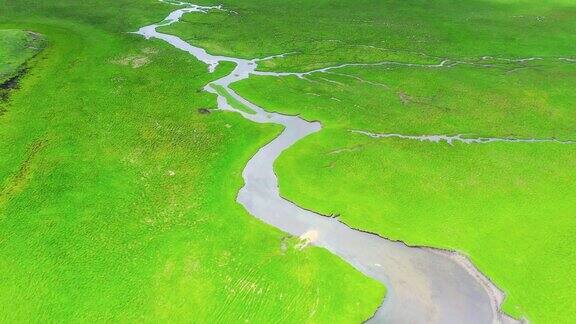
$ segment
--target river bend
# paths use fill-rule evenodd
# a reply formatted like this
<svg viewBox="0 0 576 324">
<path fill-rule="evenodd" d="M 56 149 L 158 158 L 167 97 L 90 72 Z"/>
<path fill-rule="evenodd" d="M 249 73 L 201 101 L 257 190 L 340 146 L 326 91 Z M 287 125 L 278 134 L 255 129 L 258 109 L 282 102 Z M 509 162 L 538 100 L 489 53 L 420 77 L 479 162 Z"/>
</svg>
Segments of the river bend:
<svg viewBox="0 0 576 324">
<path fill-rule="evenodd" d="M 148 39 L 154 38 L 167 42 L 176 48 L 187 52 L 208 65 L 209 72 L 213 72 L 221 62 L 233 62 L 236 66 L 231 73 L 206 85 L 204 90 L 216 94 L 219 109 L 233 111 L 256 123 L 269 123 L 281 125 L 285 128 L 280 135 L 259 150 L 249 161 L 242 173 L 244 184 L 236 199 L 250 214 L 264 222 L 292 235 L 301 237 L 307 243 L 327 249 L 367 276 L 379 281 L 387 287 L 387 294 L 382 304 L 368 322 L 405 323 L 511 323 L 516 321 L 501 312 L 500 308 L 504 295 L 462 255 L 456 252 L 422 247 L 410 247 L 401 242 L 389 240 L 380 236 L 351 228 L 334 218 L 324 216 L 302 208 L 282 198 L 279 193 L 278 182 L 272 165 L 283 151 L 310 134 L 320 131 L 322 127 L 319 122 L 309 122 L 299 117 L 268 112 L 237 94 L 229 87 L 232 83 L 245 79 L 256 73 L 258 62 L 270 58 L 250 60 L 209 54 L 206 50 L 192 45 L 176 36 L 158 32 L 157 28 L 175 23 L 186 13 L 206 14 L 213 10 L 224 10 L 219 6 L 202 6 L 181 2 L 163 1 L 181 7 L 173 11 L 161 22 L 140 28 L 136 33 Z M 254 114 L 234 108 L 217 89 L 224 89 L 232 97 L 252 109 Z M 266 75 L 282 76 L 286 73 L 266 72 Z"/>
</svg>

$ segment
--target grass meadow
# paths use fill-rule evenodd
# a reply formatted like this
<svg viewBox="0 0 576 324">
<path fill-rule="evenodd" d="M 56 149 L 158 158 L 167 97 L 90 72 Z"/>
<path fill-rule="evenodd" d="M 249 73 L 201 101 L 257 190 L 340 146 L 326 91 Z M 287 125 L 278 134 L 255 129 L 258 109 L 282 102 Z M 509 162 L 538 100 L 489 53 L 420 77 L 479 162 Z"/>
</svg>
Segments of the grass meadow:
<svg viewBox="0 0 576 324">
<path fill-rule="evenodd" d="M 232 86 L 240 95 L 272 111 L 294 114 L 324 123 L 324 130 L 300 142 L 281 157 L 277 164 L 282 195 L 304 207 L 340 218 L 352 226 L 413 244 L 455 249 L 469 255 L 476 265 L 508 294 L 504 309 L 514 316 L 527 318 L 534 323 L 569 323 L 576 308 L 573 253 L 576 229 L 575 177 L 576 146 L 551 143 L 500 143 L 468 145 L 371 138 L 349 132 L 358 129 L 380 133 L 425 134 L 466 134 L 473 137 L 551 138 L 575 141 L 574 91 L 576 75 L 575 5 L 570 1 L 403 1 L 228 1 L 223 4 L 237 13 L 222 12 L 206 15 L 187 15 L 180 24 L 164 28 L 216 53 L 252 58 L 281 53 L 293 54 L 262 64 L 263 70 L 303 72 L 346 63 L 398 62 L 403 63 L 349 67 L 299 77 L 253 77 Z M 406 66 L 401 64 L 437 64 L 446 59 L 451 67 Z"/>
<path fill-rule="evenodd" d="M 32 33 L 16 29 L 10 30 L 0 30 L 0 82 L 4 82 L 8 79 L 14 77 L 23 66 L 25 62 L 39 52 L 44 47 L 44 40 L 40 35 L 36 35 Z"/>
<path fill-rule="evenodd" d="M 126 32 L 162 19 L 174 7 L 154 1 L 0 1 L 0 30 L 31 30 L 44 36 L 47 44 L 44 50 L 26 63 L 28 70 L 17 89 L 0 106 L 7 111 L 0 118 L 0 299 L 0 321 L 4 323 L 37 322 L 156 322 L 161 321 L 184 322 L 358 322 L 370 317 L 384 296 L 383 286 L 366 278 L 324 250 L 311 247 L 301 251 L 293 248 L 294 240 L 249 216 L 234 200 L 241 185 L 241 169 L 258 148 L 278 134 L 278 128 L 252 124 L 235 114 L 219 112 L 200 114 L 197 109 L 216 107 L 215 96 L 199 91 L 203 85 L 227 72 L 228 66 L 211 75 L 197 60 L 158 41 L 148 41 Z M 18 45 L 3 34 L 0 41 Z"/>
<path fill-rule="evenodd" d="M 25 63 L 29 71 L 0 107 L 6 111 L 0 118 L 0 309 L 1 322 L 46 321 L 139 321 L 359 322 L 369 317 L 380 303 L 385 290 L 322 249 L 293 250 L 294 240 L 250 217 L 235 201 L 244 164 L 256 150 L 280 132 L 279 128 L 252 124 L 229 112 L 197 113 L 200 108 L 215 108 L 215 97 L 199 90 L 232 67 L 224 65 L 212 75 L 194 58 L 157 41 L 146 41 L 127 32 L 164 18 L 174 7 L 151 0 L 23 2 L 0 0 L 0 30 L 1 48 L 21 48 L 28 30 L 46 38 L 46 47 L 38 56 L 28 52 L 1 69 L 16 71 Z M 568 323 L 576 309 L 573 249 L 576 243 L 576 203 L 572 197 L 576 187 L 576 145 L 545 143 L 448 144 L 373 138 L 350 132 L 355 129 L 384 133 L 435 134 L 575 140 L 576 20 L 576 7 L 572 0 L 486 0 L 464 1 L 226 0 L 221 3 L 230 11 L 185 15 L 181 23 L 162 28 L 214 53 L 249 58 L 292 52 L 285 57 L 260 63 L 262 70 L 302 72 L 339 64 L 388 62 L 433 65 L 447 59 L 453 66 L 436 68 L 393 64 L 353 66 L 299 78 L 254 76 L 233 86 L 235 91 L 266 109 L 322 121 L 325 129 L 298 143 L 281 157 L 276 166 L 282 194 L 305 208 L 339 216 L 346 224 L 409 243 L 454 249 L 469 255 L 473 262 L 507 294 L 505 311 L 536 323 Z M 2 61 L 14 54 L 0 49 Z"/>
<path fill-rule="evenodd" d="M 575 263 L 573 257 L 576 203 L 570 197 L 576 188 L 573 181 L 576 177 L 576 144 L 534 143 L 449 144 L 392 139 L 376 139 L 350 132 L 360 130 L 385 133 L 418 134 L 463 134 L 474 137 L 553 138 L 574 141 L 576 115 L 573 110 L 576 64 L 550 58 L 536 62 L 500 66 L 491 68 L 461 65 L 450 68 L 394 67 L 355 67 L 336 70 L 338 74 L 313 74 L 309 79 L 256 77 L 237 84 L 235 90 L 254 102 L 275 111 L 301 115 L 306 119 L 323 121 L 326 130 L 299 143 L 279 159 L 277 167 L 282 195 L 306 207 L 328 215 L 335 214 L 352 226 L 417 245 L 429 245 L 462 251 L 509 295 L 504 309 L 517 316 L 524 316 L 537 322 L 566 322 L 572 316 L 562 310 L 576 308 L 572 297 L 576 282 L 571 279 Z"/>
</svg>

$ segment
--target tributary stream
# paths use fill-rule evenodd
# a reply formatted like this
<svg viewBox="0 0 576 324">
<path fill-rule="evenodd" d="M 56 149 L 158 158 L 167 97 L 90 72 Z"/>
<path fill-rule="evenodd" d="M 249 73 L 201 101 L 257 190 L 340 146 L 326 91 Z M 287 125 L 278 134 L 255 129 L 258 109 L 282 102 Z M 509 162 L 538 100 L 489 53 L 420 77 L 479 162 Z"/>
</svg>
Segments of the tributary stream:
<svg viewBox="0 0 576 324">
<path fill-rule="evenodd" d="M 173 11 L 160 23 L 142 27 L 137 33 L 148 39 L 153 38 L 165 41 L 176 48 L 187 52 L 208 65 L 209 71 L 213 72 L 220 62 L 233 62 L 236 66 L 231 73 L 205 86 L 206 91 L 216 94 L 219 108 L 241 114 L 244 118 L 257 123 L 269 123 L 281 125 L 285 128 L 280 135 L 262 148 L 251 158 L 243 171 L 244 186 L 237 195 L 237 201 L 245 207 L 250 214 L 264 222 L 292 235 L 300 237 L 313 245 L 324 248 L 345 261 L 367 276 L 373 278 L 386 286 L 387 293 L 383 303 L 369 322 L 402 323 L 498 323 L 515 321 L 499 311 L 504 295 L 462 255 L 455 252 L 423 247 L 411 247 L 401 242 L 387 239 L 374 234 L 351 228 L 335 218 L 327 217 L 302 208 L 280 197 L 277 178 L 273 170 L 274 163 L 283 151 L 310 134 L 320 131 L 322 127 L 319 122 L 310 122 L 298 117 L 269 112 L 251 103 L 229 88 L 232 83 L 248 78 L 256 72 L 259 59 L 250 60 L 209 54 L 203 49 L 192 45 L 176 36 L 158 32 L 157 28 L 175 23 L 185 14 L 190 12 L 207 13 L 212 10 L 221 10 L 220 7 L 200 6 L 186 3 L 170 2 L 182 8 Z M 226 91 L 232 97 L 253 110 L 253 114 L 234 108 L 217 89 Z M 266 72 L 266 75 L 282 76 L 282 73 Z"/>
</svg>

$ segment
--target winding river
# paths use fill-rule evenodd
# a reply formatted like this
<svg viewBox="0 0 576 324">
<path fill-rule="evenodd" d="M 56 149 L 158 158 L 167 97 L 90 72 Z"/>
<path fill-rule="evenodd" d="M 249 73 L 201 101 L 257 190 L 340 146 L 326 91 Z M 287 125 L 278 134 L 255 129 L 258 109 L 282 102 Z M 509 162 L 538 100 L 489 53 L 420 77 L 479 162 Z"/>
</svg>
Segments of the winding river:
<svg viewBox="0 0 576 324">
<path fill-rule="evenodd" d="M 184 14 L 193 12 L 206 13 L 212 10 L 223 10 L 218 6 L 202 6 L 178 2 L 168 2 L 181 7 L 169 14 L 162 22 L 140 28 L 136 33 L 148 39 L 153 38 L 167 42 L 176 48 L 187 52 L 208 65 L 209 72 L 213 72 L 220 62 L 232 62 L 236 66 L 231 73 L 205 86 L 205 90 L 216 95 L 219 109 L 240 113 L 244 118 L 257 123 L 271 123 L 281 125 L 285 128 L 280 135 L 262 148 L 251 158 L 243 171 L 244 186 L 237 195 L 237 201 L 245 207 L 250 214 L 264 222 L 292 235 L 299 236 L 307 243 L 327 249 L 367 276 L 375 279 L 387 286 L 387 294 L 383 302 L 369 322 L 404 323 L 512 323 L 517 321 L 500 312 L 500 306 L 504 295 L 462 255 L 455 252 L 423 247 L 410 247 L 401 242 L 389 240 L 380 236 L 351 228 L 334 218 L 324 216 L 302 208 L 282 198 L 279 193 L 278 182 L 273 167 L 275 161 L 283 151 L 304 137 L 321 130 L 320 122 L 309 122 L 299 117 L 268 112 L 243 98 L 228 87 L 233 83 L 247 78 L 256 73 L 258 62 L 275 57 L 249 60 L 208 54 L 204 49 L 192 45 L 176 36 L 158 32 L 156 28 L 176 23 Z M 248 113 L 232 106 L 223 94 L 222 90 L 251 109 L 254 113 Z M 286 74 L 266 72 L 267 75 L 281 76 Z"/>
</svg>

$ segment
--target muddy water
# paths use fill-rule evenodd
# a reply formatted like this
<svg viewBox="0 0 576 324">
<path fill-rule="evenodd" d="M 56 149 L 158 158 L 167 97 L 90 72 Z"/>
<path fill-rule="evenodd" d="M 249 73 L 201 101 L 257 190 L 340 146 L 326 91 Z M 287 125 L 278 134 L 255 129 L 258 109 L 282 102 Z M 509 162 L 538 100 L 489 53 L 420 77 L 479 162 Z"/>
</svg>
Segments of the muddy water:
<svg viewBox="0 0 576 324">
<path fill-rule="evenodd" d="M 250 159 L 243 172 L 244 184 L 236 199 L 255 217 L 290 234 L 301 237 L 310 244 L 325 248 L 353 266 L 364 274 L 383 283 L 388 289 L 386 297 L 370 322 L 403 323 L 493 323 L 514 321 L 500 313 L 499 308 L 504 295 L 464 257 L 456 253 L 428 248 L 409 247 L 404 244 L 350 228 L 334 218 L 326 217 L 304 209 L 282 198 L 279 193 L 277 178 L 273 169 L 274 162 L 282 152 L 304 137 L 321 130 L 321 123 L 309 122 L 297 117 L 268 112 L 244 99 L 229 88 L 230 84 L 247 78 L 256 71 L 258 62 L 270 58 L 249 60 L 208 54 L 204 49 L 194 46 L 175 36 L 158 32 L 156 28 L 177 22 L 183 14 L 191 12 L 206 14 L 212 10 L 223 10 L 219 7 L 209 7 L 177 2 L 169 3 L 185 7 L 174 11 L 160 23 L 142 27 L 137 33 L 148 39 L 153 38 L 162 40 L 181 50 L 186 51 L 208 65 L 211 73 L 221 61 L 232 62 L 237 65 L 230 74 L 207 85 L 205 90 L 217 95 L 219 109 L 237 112 L 245 118 L 257 123 L 271 123 L 284 126 L 284 130 L 277 138 L 263 147 Z M 256 114 L 248 114 L 231 106 L 224 97 L 216 92 L 214 85 L 220 86 L 236 99 L 251 108 Z M 285 74 L 268 72 L 265 74 L 281 76 Z"/>
</svg>

